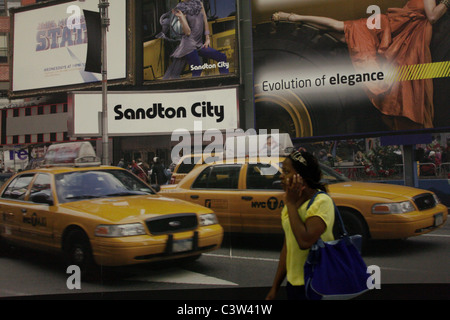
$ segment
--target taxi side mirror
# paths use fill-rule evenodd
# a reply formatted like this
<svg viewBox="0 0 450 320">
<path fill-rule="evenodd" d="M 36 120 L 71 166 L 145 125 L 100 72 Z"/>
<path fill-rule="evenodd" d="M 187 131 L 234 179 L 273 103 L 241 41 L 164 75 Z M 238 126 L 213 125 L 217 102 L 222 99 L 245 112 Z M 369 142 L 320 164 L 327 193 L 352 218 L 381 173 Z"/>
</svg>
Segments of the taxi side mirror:
<svg viewBox="0 0 450 320">
<path fill-rule="evenodd" d="M 158 193 L 161 189 L 159 185 L 155 184 L 152 184 L 151 186 L 154 191 Z"/>
<path fill-rule="evenodd" d="M 54 204 L 52 197 L 48 194 L 47 193 L 39 192 L 40 193 L 33 194 L 30 198 L 31 201 L 35 203 L 45 204 L 52 205 Z"/>
</svg>

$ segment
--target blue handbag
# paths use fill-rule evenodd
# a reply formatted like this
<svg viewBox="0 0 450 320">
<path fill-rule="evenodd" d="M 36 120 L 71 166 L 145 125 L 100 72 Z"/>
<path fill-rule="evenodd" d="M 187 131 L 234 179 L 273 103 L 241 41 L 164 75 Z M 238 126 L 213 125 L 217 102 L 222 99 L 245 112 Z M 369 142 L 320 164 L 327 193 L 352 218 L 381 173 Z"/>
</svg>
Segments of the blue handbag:
<svg viewBox="0 0 450 320">
<path fill-rule="evenodd" d="M 367 267 L 360 253 L 362 240 L 361 235 L 348 235 L 338 208 L 334 204 L 335 212 L 335 223 L 338 222 L 341 230 L 341 235 L 337 240 L 325 242 L 321 238 L 311 247 L 304 268 L 305 292 L 307 299 L 314 300 L 337 299 L 350 299 L 359 295 L 369 290 L 367 282 L 370 275 L 367 272 Z M 320 191 L 315 194 L 308 204 L 308 208 L 312 203 L 316 195 L 324 192 Z"/>
</svg>

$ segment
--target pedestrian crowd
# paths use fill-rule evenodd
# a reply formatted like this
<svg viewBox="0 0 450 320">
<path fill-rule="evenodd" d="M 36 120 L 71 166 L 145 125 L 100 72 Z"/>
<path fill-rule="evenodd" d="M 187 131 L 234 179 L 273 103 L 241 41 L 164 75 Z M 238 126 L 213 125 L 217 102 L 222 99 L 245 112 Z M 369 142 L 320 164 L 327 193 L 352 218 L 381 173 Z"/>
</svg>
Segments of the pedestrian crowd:
<svg viewBox="0 0 450 320">
<path fill-rule="evenodd" d="M 169 169 L 165 168 L 164 164 L 160 161 L 159 157 L 154 157 L 152 162 L 150 165 L 147 163 L 142 161 L 140 158 L 136 160 L 133 159 L 130 163 L 126 164 L 123 158 L 121 158 L 117 165 L 118 167 L 125 168 L 130 171 L 136 175 L 141 179 L 146 182 L 152 184 L 161 185 L 165 185 L 170 181 L 171 173 Z"/>
</svg>

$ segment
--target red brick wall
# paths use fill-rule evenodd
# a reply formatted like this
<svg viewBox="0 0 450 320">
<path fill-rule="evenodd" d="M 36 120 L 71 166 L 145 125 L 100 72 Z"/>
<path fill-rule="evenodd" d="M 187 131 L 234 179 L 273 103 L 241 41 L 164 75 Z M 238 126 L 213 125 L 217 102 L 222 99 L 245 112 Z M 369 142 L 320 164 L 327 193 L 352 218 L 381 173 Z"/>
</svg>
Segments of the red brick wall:
<svg viewBox="0 0 450 320">
<path fill-rule="evenodd" d="M 0 64 L 0 81 L 9 81 L 9 65 L 7 64 Z"/>
<path fill-rule="evenodd" d="M 8 16 L 0 16 L 0 32 L 9 32 L 10 24 L 10 20 Z"/>
<path fill-rule="evenodd" d="M 9 80 L 9 63 L 5 63 L 7 64 L 0 64 L 0 82 L 10 81 Z M 9 33 L 10 25 L 10 20 L 8 16 L 1 16 L 0 19 L 0 32 L 3 33 Z"/>
</svg>

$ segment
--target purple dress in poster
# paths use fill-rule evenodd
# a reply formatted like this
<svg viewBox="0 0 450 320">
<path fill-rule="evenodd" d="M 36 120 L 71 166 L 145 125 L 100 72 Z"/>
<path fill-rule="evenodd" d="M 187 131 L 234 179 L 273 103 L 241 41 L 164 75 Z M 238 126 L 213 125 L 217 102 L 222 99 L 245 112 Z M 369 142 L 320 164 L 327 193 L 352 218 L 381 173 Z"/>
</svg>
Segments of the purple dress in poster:
<svg viewBox="0 0 450 320">
<path fill-rule="evenodd" d="M 226 55 L 212 48 L 207 44 L 203 42 L 203 36 L 209 36 L 209 32 L 205 32 L 205 14 L 201 0 L 185 0 L 177 5 L 173 11 L 174 15 L 178 10 L 185 16 L 190 29 L 190 34 L 183 34 L 180 43 L 171 56 L 172 62 L 164 75 L 163 79 L 169 79 L 178 78 L 183 70 L 187 62 L 189 66 L 193 77 L 200 76 L 202 71 L 200 67 L 201 65 L 200 56 L 208 59 L 212 59 L 218 62 L 219 71 L 221 74 L 228 73 L 228 69 L 225 62 L 227 61 Z"/>
</svg>

